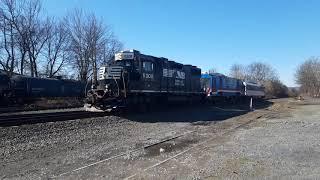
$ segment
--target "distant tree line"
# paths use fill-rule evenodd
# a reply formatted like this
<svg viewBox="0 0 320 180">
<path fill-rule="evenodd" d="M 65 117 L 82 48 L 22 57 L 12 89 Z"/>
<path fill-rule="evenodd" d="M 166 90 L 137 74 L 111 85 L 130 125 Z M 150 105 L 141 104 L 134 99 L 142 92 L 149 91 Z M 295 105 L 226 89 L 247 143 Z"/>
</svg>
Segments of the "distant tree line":
<svg viewBox="0 0 320 180">
<path fill-rule="evenodd" d="M 0 68 L 8 72 L 9 76 L 17 73 L 34 77 L 53 77 L 57 75 L 66 75 L 73 76 L 79 80 L 86 81 L 91 78 L 95 81 L 97 78 L 97 68 L 102 64 L 112 60 L 114 53 L 122 49 L 122 43 L 117 39 L 109 25 L 105 24 L 104 20 L 96 17 L 94 13 L 87 13 L 80 9 L 76 9 L 70 12 L 62 18 L 57 18 L 44 15 L 44 10 L 42 9 L 40 0 L 0 0 Z"/>
<path fill-rule="evenodd" d="M 309 57 L 305 62 L 298 66 L 296 73 L 296 83 L 300 85 L 300 92 L 308 95 L 314 97 L 320 97 L 320 59 L 317 57 Z"/>
<path fill-rule="evenodd" d="M 268 64 L 259 62 L 255 62 L 246 66 L 241 64 L 235 64 L 231 66 L 230 73 L 229 75 L 232 77 L 251 82 L 259 83 L 265 87 L 266 96 L 271 98 L 276 97 L 287 97 L 287 96 L 292 94 L 288 88 L 288 87 L 283 84 L 279 79 L 278 73 L 276 71 L 273 67 Z"/>
</svg>

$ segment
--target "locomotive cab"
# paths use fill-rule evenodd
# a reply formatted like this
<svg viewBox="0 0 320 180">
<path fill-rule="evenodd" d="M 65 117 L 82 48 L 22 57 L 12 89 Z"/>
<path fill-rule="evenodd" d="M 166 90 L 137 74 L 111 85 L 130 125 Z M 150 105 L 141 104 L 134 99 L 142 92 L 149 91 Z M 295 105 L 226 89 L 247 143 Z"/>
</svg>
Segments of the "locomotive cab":
<svg viewBox="0 0 320 180">
<path fill-rule="evenodd" d="M 132 50 L 128 51 L 123 51 L 115 55 L 115 61 L 112 61 L 99 69 L 98 78 L 98 85 L 99 83 L 98 89 L 100 89 L 106 91 L 115 91 L 115 90 L 119 91 L 128 90 L 128 85 L 129 81 L 139 81 L 140 77 L 140 73 L 139 62 L 138 63 L 135 59 L 134 52 L 135 51 Z M 117 94 L 120 96 L 121 91 Z"/>
</svg>

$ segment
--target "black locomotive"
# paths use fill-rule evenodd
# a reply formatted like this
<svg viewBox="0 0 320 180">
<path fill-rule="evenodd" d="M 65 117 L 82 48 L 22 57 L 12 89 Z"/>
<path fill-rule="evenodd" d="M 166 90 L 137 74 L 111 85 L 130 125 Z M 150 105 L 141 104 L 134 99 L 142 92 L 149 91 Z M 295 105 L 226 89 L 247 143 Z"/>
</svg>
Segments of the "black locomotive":
<svg viewBox="0 0 320 180">
<path fill-rule="evenodd" d="M 123 51 L 115 55 L 115 60 L 100 68 L 98 75 L 98 86 L 95 88 L 89 91 L 86 100 L 87 106 L 105 110 L 111 110 L 118 107 L 125 106 L 132 106 L 139 105 L 150 106 L 156 103 L 178 102 L 185 101 L 191 102 L 201 100 L 205 95 L 200 86 L 201 69 L 191 65 L 184 65 L 161 57 L 157 57 L 141 54 L 139 51 L 133 50 Z"/>
</svg>

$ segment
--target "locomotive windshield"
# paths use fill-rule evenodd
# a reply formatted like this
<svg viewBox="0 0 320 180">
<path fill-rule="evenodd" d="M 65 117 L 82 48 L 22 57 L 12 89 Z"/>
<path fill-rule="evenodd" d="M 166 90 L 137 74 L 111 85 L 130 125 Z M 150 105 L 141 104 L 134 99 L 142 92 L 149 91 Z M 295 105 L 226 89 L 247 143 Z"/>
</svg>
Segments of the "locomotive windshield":
<svg viewBox="0 0 320 180">
<path fill-rule="evenodd" d="M 133 60 L 128 59 L 128 60 L 114 61 L 113 64 L 116 65 L 128 67 L 132 67 L 133 62 L 131 61 Z"/>
</svg>

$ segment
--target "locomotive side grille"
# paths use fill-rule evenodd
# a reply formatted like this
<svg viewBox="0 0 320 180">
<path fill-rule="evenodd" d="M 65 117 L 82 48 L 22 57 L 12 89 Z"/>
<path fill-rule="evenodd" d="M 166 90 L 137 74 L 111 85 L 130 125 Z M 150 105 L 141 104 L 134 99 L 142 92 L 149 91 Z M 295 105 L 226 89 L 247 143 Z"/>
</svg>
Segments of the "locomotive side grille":
<svg viewBox="0 0 320 180">
<path fill-rule="evenodd" d="M 112 67 L 107 67 L 106 78 L 107 79 L 120 79 L 121 77 L 121 75 L 123 67 L 119 66 L 110 66 Z"/>
</svg>

